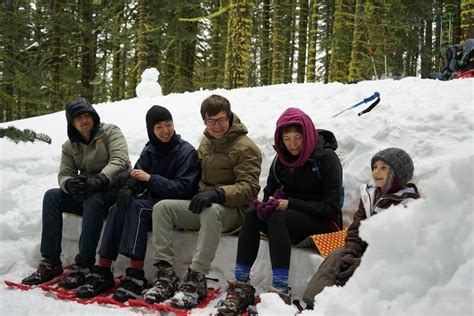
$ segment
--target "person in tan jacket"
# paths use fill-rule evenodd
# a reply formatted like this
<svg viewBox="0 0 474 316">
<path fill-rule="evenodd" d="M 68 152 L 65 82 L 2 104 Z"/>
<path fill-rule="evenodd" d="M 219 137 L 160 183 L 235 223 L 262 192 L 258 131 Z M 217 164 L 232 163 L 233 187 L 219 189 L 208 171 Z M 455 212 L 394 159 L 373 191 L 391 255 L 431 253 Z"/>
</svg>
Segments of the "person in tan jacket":
<svg viewBox="0 0 474 316">
<path fill-rule="evenodd" d="M 198 149 L 198 155 L 201 165 L 202 174 L 199 183 L 199 192 L 190 200 L 162 200 L 155 205 L 153 211 L 153 259 L 158 270 L 154 286 L 145 295 L 145 300 L 150 303 L 158 303 L 172 297 L 172 305 L 178 308 L 190 309 L 198 305 L 207 293 L 206 275 L 210 270 L 219 242 L 221 233 L 232 231 L 241 226 L 243 219 L 243 211 L 248 207 L 251 197 L 256 196 L 260 190 L 259 181 L 261 170 L 262 156 L 260 150 L 247 135 L 247 129 L 236 114 L 232 112 L 229 101 L 220 95 L 211 95 L 202 102 L 201 115 L 206 127 L 203 138 Z M 197 248 L 183 283 L 178 288 L 178 280 L 173 265 L 174 258 L 173 247 L 173 230 L 175 226 L 186 229 L 199 230 Z"/>
<path fill-rule="evenodd" d="M 114 185 L 120 173 L 130 170 L 131 166 L 128 154 L 127 143 L 120 129 L 116 125 L 102 123 L 99 116 L 87 99 L 81 97 L 68 103 L 66 107 L 67 129 L 68 139 L 62 146 L 62 153 L 58 178 L 59 188 L 50 189 L 45 193 L 43 201 L 41 246 L 40 251 L 43 258 L 40 262 L 36 271 L 22 280 L 22 284 L 35 285 L 43 283 L 61 275 L 63 271 L 61 260 L 62 216 L 64 212 L 82 215 L 82 229 L 79 244 L 79 252 L 69 274 L 59 282 L 61 287 L 68 289 L 76 288 L 84 284 L 86 278 L 95 262 L 96 250 L 104 221 L 110 208 L 117 200 L 118 188 Z"/>
</svg>

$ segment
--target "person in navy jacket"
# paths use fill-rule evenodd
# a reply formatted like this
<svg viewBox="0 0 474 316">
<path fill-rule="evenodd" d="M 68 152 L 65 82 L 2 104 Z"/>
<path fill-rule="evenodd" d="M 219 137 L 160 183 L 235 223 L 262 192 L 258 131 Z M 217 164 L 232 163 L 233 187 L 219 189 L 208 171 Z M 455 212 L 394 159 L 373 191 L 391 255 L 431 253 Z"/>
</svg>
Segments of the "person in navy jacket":
<svg viewBox="0 0 474 316">
<path fill-rule="evenodd" d="M 77 294 L 79 298 L 86 299 L 97 296 L 114 286 L 114 277 L 111 270 L 112 261 L 115 261 L 119 253 L 131 259 L 131 265 L 126 270 L 126 275 L 112 297 L 123 302 L 131 298 L 138 298 L 142 291 L 147 286 L 143 268 L 147 244 L 147 233 L 151 230 L 153 206 L 159 201 L 165 199 L 190 199 L 197 193 L 197 186 L 200 176 L 200 166 L 195 148 L 175 133 L 173 120 L 170 112 L 164 107 L 153 105 L 146 114 L 146 122 L 149 141 L 145 146 L 131 173 L 122 174 L 119 183 L 121 187 L 116 205 L 112 207 L 107 220 L 99 252 L 100 257 L 98 265 L 93 267 L 92 272 L 88 277 L 84 286 L 80 288 Z"/>
</svg>

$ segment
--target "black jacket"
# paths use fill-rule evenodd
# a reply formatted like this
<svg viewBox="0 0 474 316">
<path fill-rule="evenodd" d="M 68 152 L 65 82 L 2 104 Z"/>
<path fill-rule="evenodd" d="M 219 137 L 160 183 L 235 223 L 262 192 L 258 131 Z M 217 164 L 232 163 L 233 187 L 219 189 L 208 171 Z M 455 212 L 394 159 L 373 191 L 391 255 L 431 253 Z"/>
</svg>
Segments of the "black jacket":
<svg viewBox="0 0 474 316">
<path fill-rule="evenodd" d="M 288 208 L 301 211 L 309 214 L 312 216 L 330 220 L 337 224 L 342 229 L 342 217 L 340 201 L 342 186 L 342 167 L 339 159 L 334 150 L 338 147 L 337 142 L 333 133 L 329 131 L 322 130 L 318 130 L 319 138 L 314 151 L 310 159 L 301 167 L 291 169 L 287 167 L 276 157 L 271 165 L 266 187 L 264 189 L 264 201 L 274 194 L 277 189 L 282 188 L 284 194 L 289 201 Z"/>
</svg>

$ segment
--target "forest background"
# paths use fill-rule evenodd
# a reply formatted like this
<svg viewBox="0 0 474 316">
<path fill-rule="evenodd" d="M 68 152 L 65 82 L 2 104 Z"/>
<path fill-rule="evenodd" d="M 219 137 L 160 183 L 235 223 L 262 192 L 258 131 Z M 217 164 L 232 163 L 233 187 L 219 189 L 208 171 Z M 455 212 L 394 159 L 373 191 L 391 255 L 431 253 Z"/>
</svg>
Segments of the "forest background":
<svg viewBox="0 0 474 316">
<path fill-rule="evenodd" d="M 67 101 L 81 95 L 96 103 L 120 100 L 135 97 L 135 89 L 145 68 L 156 67 L 160 73 L 159 81 L 164 94 L 206 89 L 251 87 L 283 83 L 326 82 L 346 83 L 390 77 L 419 76 L 426 78 L 432 72 L 441 70 L 445 62 L 442 57 L 444 48 L 474 37 L 474 0 L 214 0 L 200 1 L 178 0 L 5 0 L 0 2 L 0 121 L 5 122 L 60 111 Z"/>
</svg>

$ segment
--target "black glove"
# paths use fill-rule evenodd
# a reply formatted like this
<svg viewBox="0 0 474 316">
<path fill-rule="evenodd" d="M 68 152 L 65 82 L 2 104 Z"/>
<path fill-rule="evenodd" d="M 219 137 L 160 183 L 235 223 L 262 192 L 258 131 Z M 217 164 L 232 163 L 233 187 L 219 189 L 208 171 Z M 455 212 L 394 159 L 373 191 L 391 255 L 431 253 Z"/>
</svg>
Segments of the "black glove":
<svg viewBox="0 0 474 316">
<path fill-rule="evenodd" d="M 88 177 L 86 183 L 86 196 L 89 196 L 94 193 L 103 191 L 108 187 L 109 181 L 106 176 L 102 174 L 98 174 L 97 176 L 92 177 Z"/>
<path fill-rule="evenodd" d="M 132 178 L 128 178 L 123 181 L 122 187 L 119 191 L 117 201 L 116 203 L 118 212 L 122 214 L 125 214 L 128 210 L 130 203 L 130 197 L 140 192 L 140 181 Z"/>
<path fill-rule="evenodd" d="M 125 186 L 126 181 L 129 179 L 130 173 L 131 172 L 128 171 L 120 173 L 115 182 L 115 183 L 118 188 L 123 188 L 121 187 Z"/>
<path fill-rule="evenodd" d="M 340 267 L 339 265 L 339 270 L 336 276 L 337 283 L 341 286 L 344 285 L 353 274 L 359 265 L 360 265 L 361 259 L 350 254 L 347 254 L 342 257 Z"/>
<path fill-rule="evenodd" d="M 133 194 L 132 190 L 128 188 L 123 188 L 119 190 L 117 201 L 116 203 L 118 212 L 123 215 L 127 213 L 130 203 L 130 198 Z"/>
<path fill-rule="evenodd" d="M 216 189 L 211 191 L 201 192 L 195 195 L 192 199 L 188 209 L 192 212 L 199 215 L 204 207 L 208 207 L 212 205 L 212 203 L 225 203 L 225 192 L 221 189 Z"/>
<path fill-rule="evenodd" d="M 79 176 L 81 175 L 68 179 L 65 183 L 65 188 L 68 193 L 72 195 L 74 199 L 79 200 L 81 201 L 86 194 L 86 185 L 87 177 L 85 176 Z"/>
</svg>

